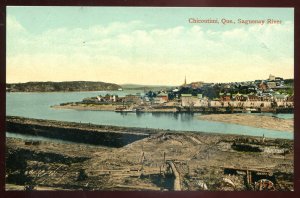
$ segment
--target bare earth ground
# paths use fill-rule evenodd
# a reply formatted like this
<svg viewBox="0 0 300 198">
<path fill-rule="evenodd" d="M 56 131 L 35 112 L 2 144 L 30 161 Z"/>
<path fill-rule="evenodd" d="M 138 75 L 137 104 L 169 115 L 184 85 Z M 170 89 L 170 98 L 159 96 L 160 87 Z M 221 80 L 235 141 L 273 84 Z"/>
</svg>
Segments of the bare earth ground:
<svg viewBox="0 0 300 198">
<path fill-rule="evenodd" d="M 262 116 L 247 114 L 211 114 L 209 115 L 202 115 L 198 117 L 201 120 L 215 121 L 243 125 L 260 128 L 270 129 L 275 130 L 284 131 L 288 131 L 293 132 L 294 130 L 294 120 L 292 119 L 284 119 L 268 116 Z"/>
<path fill-rule="evenodd" d="M 235 191 L 250 190 L 247 186 L 243 175 L 225 173 L 223 167 L 234 167 L 248 169 L 270 170 L 275 175 L 279 172 L 284 174 L 276 178 L 276 190 L 293 190 L 293 184 L 293 140 L 278 140 L 267 139 L 262 143 L 260 138 L 242 136 L 195 133 L 159 133 L 119 148 L 111 148 L 99 146 L 89 146 L 74 144 L 66 144 L 50 142 L 41 142 L 36 145 L 28 144 L 23 140 L 11 138 L 6 139 L 6 160 L 8 161 L 6 169 L 6 190 L 24 190 L 24 185 L 30 183 L 34 185 L 36 190 L 42 189 L 85 190 L 174 190 L 174 178 L 167 176 L 168 168 L 165 162 L 169 160 L 173 161 L 180 176 L 179 186 L 181 190 L 226 190 Z M 232 148 L 233 141 L 242 140 L 252 144 L 260 145 L 264 148 L 262 152 L 245 152 L 237 151 Z M 27 180 L 22 183 L 22 178 Z"/>
</svg>

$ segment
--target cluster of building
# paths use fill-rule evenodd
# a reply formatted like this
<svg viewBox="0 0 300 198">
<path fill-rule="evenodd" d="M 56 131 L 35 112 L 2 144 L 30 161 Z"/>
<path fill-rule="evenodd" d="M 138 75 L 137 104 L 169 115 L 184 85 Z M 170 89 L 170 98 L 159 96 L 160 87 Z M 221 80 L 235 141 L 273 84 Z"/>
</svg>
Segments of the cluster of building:
<svg viewBox="0 0 300 198">
<path fill-rule="evenodd" d="M 88 103 L 132 103 L 137 104 L 141 102 L 142 97 L 140 93 L 138 93 L 134 95 L 132 94 L 126 95 L 125 97 L 121 97 L 117 95 L 113 95 L 107 94 L 104 96 L 99 95 L 99 96 L 88 98 L 83 99 L 83 102 Z"/>
<path fill-rule="evenodd" d="M 137 105 L 146 104 L 163 104 L 168 102 L 169 100 L 168 94 L 163 92 L 162 92 L 158 94 L 155 94 L 155 97 L 150 97 L 146 95 L 142 95 L 141 93 L 131 94 L 121 97 L 117 95 L 113 95 L 107 94 L 104 96 L 99 95 L 99 96 L 88 98 L 83 99 L 83 102 L 88 103 L 124 103 L 129 104 L 127 103 L 134 104 L 139 104 Z"/>
<path fill-rule="evenodd" d="M 182 94 L 181 99 L 181 106 L 186 107 L 231 107 L 250 108 L 275 107 L 293 107 L 294 105 L 293 100 L 293 96 L 288 97 L 286 96 L 282 97 L 282 95 L 280 95 L 272 97 L 273 99 L 255 96 L 253 95 L 246 95 L 236 94 L 232 96 L 226 94 L 225 96 L 220 98 L 220 99 L 209 100 L 208 98 L 204 97 L 202 97 L 200 93 L 199 96 L 193 96 L 190 94 Z"/>
<path fill-rule="evenodd" d="M 201 84 L 201 87 L 196 88 L 204 89 L 209 87 L 215 90 L 219 91 L 216 98 L 210 98 L 210 99 L 202 94 L 193 95 L 191 94 L 181 94 L 181 105 L 184 107 L 251 107 L 255 108 L 266 107 L 293 107 L 294 101 L 293 87 L 285 85 L 285 82 L 283 78 L 270 75 L 267 80 L 259 80 L 243 82 L 238 82 L 215 84 L 211 83 L 207 84 L 198 82 L 197 84 Z M 195 89 L 195 82 L 188 85 L 183 86 L 188 87 Z"/>
<path fill-rule="evenodd" d="M 161 106 L 168 105 L 171 103 L 175 106 L 190 107 L 251 107 L 255 108 L 262 107 L 293 107 L 294 97 L 293 93 L 288 94 L 288 90 L 290 91 L 294 89 L 290 86 L 285 85 L 284 78 L 276 77 L 271 74 L 267 80 L 259 80 L 244 82 L 220 83 L 212 83 L 196 82 L 187 84 L 185 79 L 184 84 L 178 88 L 173 88 L 169 90 L 163 90 L 156 92 L 150 92 L 143 94 L 140 93 L 127 95 L 123 97 L 119 97 L 118 95 L 108 95 L 84 99 L 85 102 L 92 102 L 121 103 L 141 105 L 157 105 Z M 208 96 L 210 92 L 214 92 L 215 95 Z M 187 90 L 192 91 L 192 93 L 187 93 Z"/>
</svg>

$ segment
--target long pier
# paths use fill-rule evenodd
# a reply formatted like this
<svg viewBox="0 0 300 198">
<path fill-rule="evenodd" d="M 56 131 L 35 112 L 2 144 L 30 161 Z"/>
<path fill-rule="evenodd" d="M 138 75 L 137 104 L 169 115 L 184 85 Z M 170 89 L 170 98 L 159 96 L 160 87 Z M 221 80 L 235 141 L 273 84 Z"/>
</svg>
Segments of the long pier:
<svg viewBox="0 0 300 198">
<path fill-rule="evenodd" d="M 151 133 L 154 133 L 154 131 L 150 131 L 132 128 L 125 128 L 121 127 L 109 126 L 95 125 L 87 123 L 79 123 L 58 121 L 23 118 L 21 117 L 7 116 L 6 121 L 6 131 L 8 132 L 21 134 L 26 135 L 40 136 L 50 138 L 63 140 L 70 141 L 78 143 L 83 143 L 95 145 L 99 145 L 119 148 L 138 140 L 149 137 Z"/>
</svg>

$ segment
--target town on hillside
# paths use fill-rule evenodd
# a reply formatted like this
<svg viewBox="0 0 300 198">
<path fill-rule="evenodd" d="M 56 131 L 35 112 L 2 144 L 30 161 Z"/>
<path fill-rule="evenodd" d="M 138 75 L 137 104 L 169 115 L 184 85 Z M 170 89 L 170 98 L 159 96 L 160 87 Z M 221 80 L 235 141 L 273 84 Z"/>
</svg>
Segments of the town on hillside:
<svg viewBox="0 0 300 198">
<path fill-rule="evenodd" d="M 123 97 L 107 94 L 103 96 L 98 96 L 84 99 L 80 102 L 72 103 L 72 105 L 112 105 L 116 112 L 186 112 L 219 113 L 261 112 L 288 113 L 292 113 L 294 108 L 294 90 L 293 79 L 284 79 L 270 74 L 267 80 L 258 80 L 242 82 L 220 83 L 215 83 L 193 82 L 188 84 L 185 77 L 184 83 L 180 86 L 158 91 L 154 91 L 150 90 L 143 93 L 130 94 Z M 68 103 L 65 103 L 60 106 L 69 105 Z"/>
</svg>

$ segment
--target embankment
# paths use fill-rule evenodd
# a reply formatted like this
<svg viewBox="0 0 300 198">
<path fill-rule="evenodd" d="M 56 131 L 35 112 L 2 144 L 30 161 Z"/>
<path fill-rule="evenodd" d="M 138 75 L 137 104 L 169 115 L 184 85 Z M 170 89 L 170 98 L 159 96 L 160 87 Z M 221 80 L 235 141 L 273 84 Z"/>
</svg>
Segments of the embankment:
<svg viewBox="0 0 300 198">
<path fill-rule="evenodd" d="M 17 133 L 27 135 L 32 135 L 45 137 L 58 139 L 80 143 L 82 143 L 112 147 L 116 147 L 118 148 L 126 145 L 149 136 L 149 133 L 153 133 L 155 131 L 150 131 L 134 128 L 126 128 L 110 126 L 92 125 L 94 124 L 67 122 L 46 120 L 32 119 L 17 117 L 8 116 L 6 119 L 6 131 L 13 133 Z"/>
</svg>

